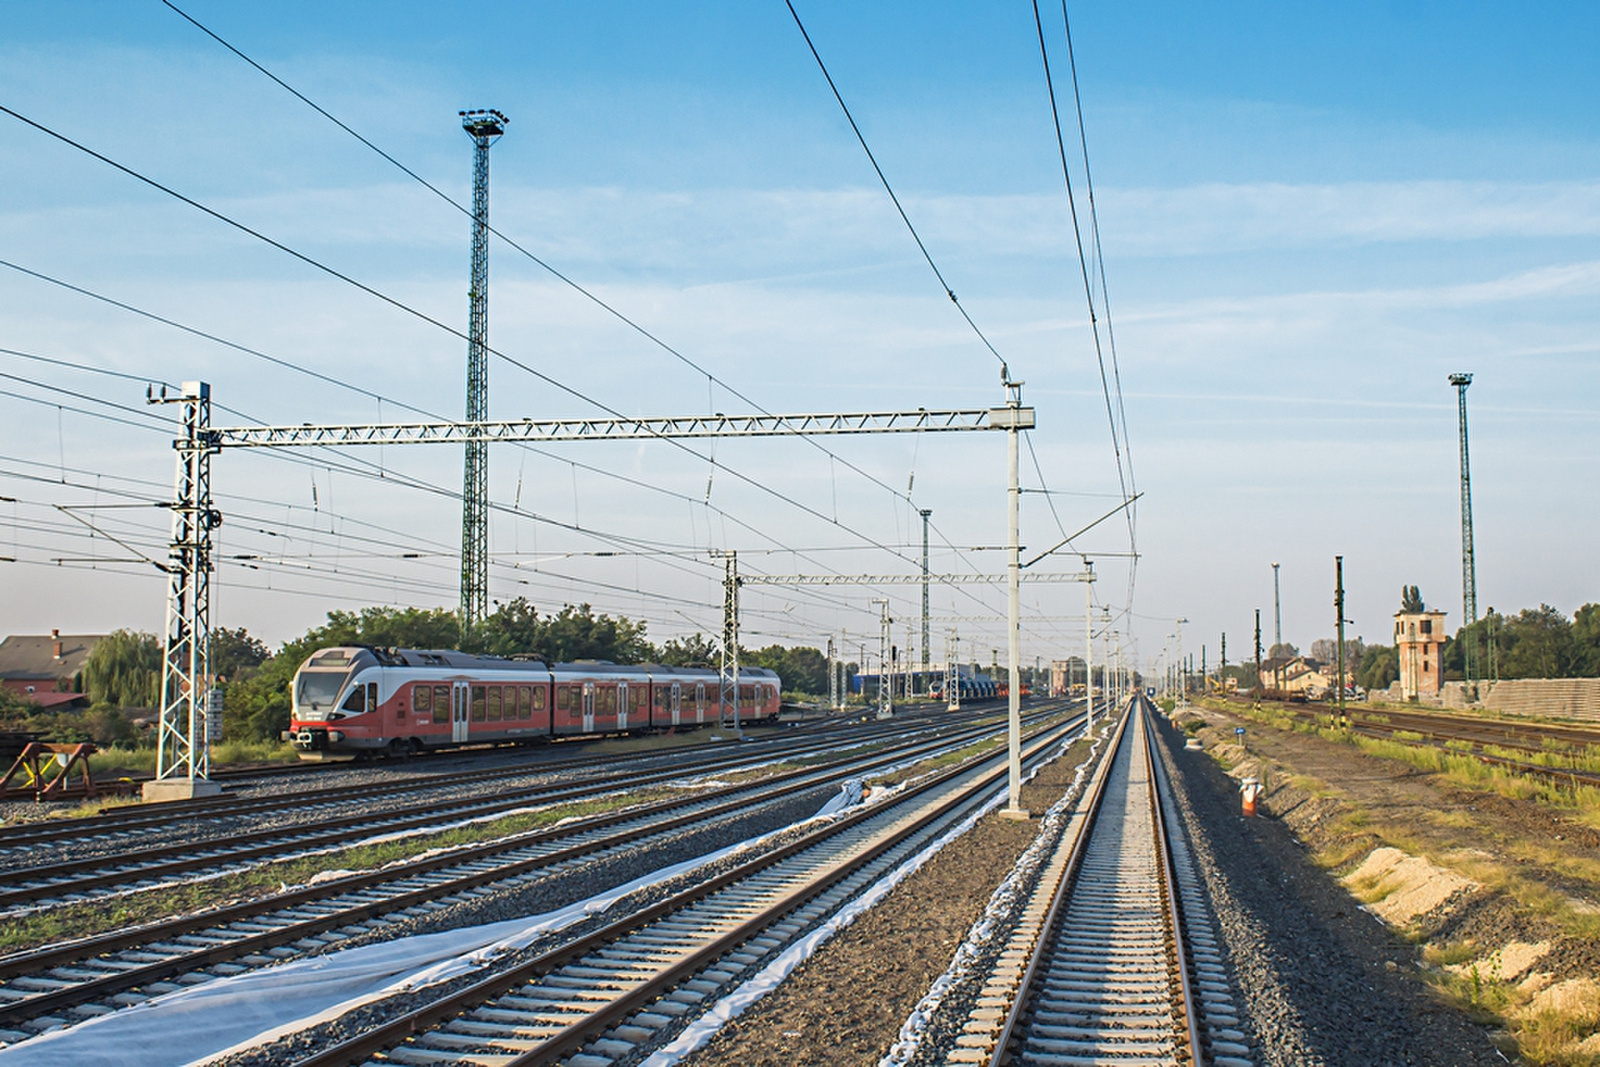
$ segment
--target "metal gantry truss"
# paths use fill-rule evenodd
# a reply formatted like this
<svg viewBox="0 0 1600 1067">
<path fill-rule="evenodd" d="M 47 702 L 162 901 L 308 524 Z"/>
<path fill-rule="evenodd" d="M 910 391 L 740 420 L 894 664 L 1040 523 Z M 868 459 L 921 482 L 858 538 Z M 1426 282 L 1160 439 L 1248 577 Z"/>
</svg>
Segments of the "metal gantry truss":
<svg viewBox="0 0 1600 1067">
<path fill-rule="evenodd" d="M 1020 406 L 1014 392 L 1004 408 L 861 413 L 585 419 L 317 425 L 217 428 L 210 427 L 211 388 L 204 382 L 184 382 L 179 397 L 151 397 L 151 402 L 184 403 L 184 436 L 174 442 L 177 458 L 168 589 L 157 778 L 207 782 L 209 771 L 205 724 L 213 675 L 208 661 L 212 532 L 223 519 L 211 502 L 210 457 L 222 449 L 518 441 L 621 440 L 777 436 L 806 436 L 1007 430 L 1014 442 L 1017 430 L 1034 427 L 1034 411 Z M 726 564 L 732 583 L 725 578 L 725 609 L 735 625 L 723 634 L 730 661 L 724 671 L 724 687 L 731 685 L 737 701 L 737 568 L 731 551 Z"/>
</svg>

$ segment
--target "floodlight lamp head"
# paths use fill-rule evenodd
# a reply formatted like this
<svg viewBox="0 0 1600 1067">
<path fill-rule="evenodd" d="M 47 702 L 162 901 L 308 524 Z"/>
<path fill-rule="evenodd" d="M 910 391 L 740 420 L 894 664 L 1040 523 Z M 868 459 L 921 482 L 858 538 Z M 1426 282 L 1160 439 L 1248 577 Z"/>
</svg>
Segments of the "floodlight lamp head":
<svg viewBox="0 0 1600 1067">
<path fill-rule="evenodd" d="M 1459 388 L 1463 388 L 1471 384 L 1473 377 L 1472 373 L 1458 372 L 1450 375 L 1449 380 L 1451 384 Z"/>
</svg>

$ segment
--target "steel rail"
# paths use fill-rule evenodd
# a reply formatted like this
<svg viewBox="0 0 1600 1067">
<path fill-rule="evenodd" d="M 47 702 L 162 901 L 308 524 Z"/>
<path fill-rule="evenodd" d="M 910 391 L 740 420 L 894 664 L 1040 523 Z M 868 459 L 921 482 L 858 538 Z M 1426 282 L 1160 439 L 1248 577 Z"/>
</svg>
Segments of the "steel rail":
<svg viewBox="0 0 1600 1067">
<path fill-rule="evenodd" d="M 58 990 L 0 1003 L 0 1025 L 25 1022 L 104 996 L 286 944 L 504 880 L 728 815 L 782 796 L 806 778 L 805 788 L 817 788 L 844 778 L 963 744 L 986 731 L 976 729 L 874 758 L 852 757 L 785 773 L 754 783 L 726 786 L 692 798 L 697 810 L 679 814 L 687 801 L 678 797 L 591 817 L 438 856 L 350 876 L 279 895 L 147 926 L 0 959 L 0 979 L 35 974 L 63 964 L 93 959 L 107 953 L 220 927 L 392 882 L 411 881 L 421 874 L 465 866 L 502 853 L 524 851 L 542 844 L 668 813 L 669 817 L 608 836 L 586 840 L 507 865 L 470 872 L 464 876 L 248 936 L 234 938 L 154 963 L 123 969 Z"/>
<path fill-rule="evenodd" d="M 1195 1002 L 1192 973 L 1187 950 L 1187 934 L 1178 891 L 1178 880 L 1169 843 L 1169 833 L 1159 788 L 1162 781 L 1157 772 L 1154 729 L 1146 712 L 1140 715 L 1140 728 L 1145 737 L 1145 757 L 1147 776 L 1147 791 L 1155 830 L 1154 839 L 1162 875 L 1161 879 L 1173 954 L 1175 995 L 1186 1025 L 1188 1042 L 1188 1064 L 1198 1067 L 1206 1062 Z"/>
<path fill-rule="evenodd" d="M 1114 765 L 1125 756 L 1130 761 L 1140 752 L 1150 822 L 1139 834 L 1153 863 L 1162 937 L 1166 953 L 1167 1008 L 1177 1032 L 1171 1032 L 1174 1056 L 1147 1047 L 1110 1050 L 1095 1047 L 1092 1037 L 1055 1038 L 1089 1044 L 1092 1048 L 1069 1054 L 1073 1063 L 1115 1063 L 1131 1057 L 1139 1063 L 1182 1063 L 1198 1067 L 1206 1062 L 1185 940 L 1186 933 L 1169 838 L 1171 831 L 1163 815 L 1162 779 L 1156 770 L 1155 737 L 1143 700 L 1135 700 L 1121 722 L 1080 808 L 1086 813 L 1073 830 L 1062 875 L 1053 887 L 1040 887 L 1051 894 L 1049 906 L 1031 938 L 1031 947 L 1015 981 L 1011 1005 L 993 1038 L 988 1064 L 996 1067 L 1035 1059 L 1026 1052 L 1032 1020 L 1044 994 L 1039 988 L 1049 969 L 1062 965 L 1056 957 L 1070 908 L 1081 906 L 1079 896 L 1090 851 L 1097 846 L 1096 833 L 1107 817 L 1107 798 Z M 1080 1025 L 1084 1031 L 1107 1030 L 1132 1038 L 1140 1032 L 1136 1027 L 1109 1023 L 1096 1024 L 1093 1019 Z M 1060 1056 L 1053 1051 L 1040 1054 L 1046 1062 Z M 1147 1043 L 1163 1030 L 1151 1027 Z"/>
<path fill-rule="evenodd" d="M 112 808 L 92 817 L 65 824 L 29 823 L 0 827 L 0 852 L 31 843 L 86 837 L 96 833 L 121 834 L 143 827 L 158 827 L 179 819 L 206 818 L 243 814 L 308 802 L 332 804 L 371 796 L 423 791 L 529 775 L 598 768 L 611 771 L 619 760 L 615 754 L 585 755 L 430 774 L 410 781 L 388 778 L 329 789 L 322 787 L 258 796 L 227 795 L 172 801 L 148 807 Z M 643 750 L 627 758 L 641 760 L 687 760 L 701 753 L 727 751 L 727 742 L 705 742 L 659 750 Z M 850 732 L 836 727 L 826 732 L 809 734 L 802 744 L 834 744 L 834 736 Z M 890 729 L 874 723 L 858 733 L 894 735 L 905 728 L 903 722 Z M 294 766 L 315 774 L 318 768 L 349 769 L 346 764 L 303 764 Z M 750 742 L 755 746 L 793 741 L 791 735 Z M 449 758 L 459 750 L 430 754 L 429 759 Z M 927 724 L 936 730 L 946 724 L 930 717 Z M 501 749 L 502 754 L 511 755 L 513 750 Z M 381 772 L 383 764 L 372 765 Z"/>
<path fill-rule="evenodd" d="M 0 908 L 10 908 L 48 897 L 91 892 L 112 886 L 126 888 L 129 879 L 152 880 L 277 856 L 291 856 L 309 850 L 348 842 L 348 830 L 360 827 L 375 833 L 425 829 L 468 816 L 489 815 L 538 803 L 556 803 L 614 791 L 621 785 L 633 787 L 671 781 L 690 773 L 680 766 L 645 774 L 632 770 L 563 786 L 542 783 L 486 798 L 466 800 L 443 812 L 437 804 L 425 803 L 390 810 L 380 814 L 362 813 L 325 820 L 310 826 L 284 827 L 225 838 L 131 851 L 110 856 L 69 861 L 5 874 L 0 884 L 25 876 L 30 883 L 0 890 Z M 701 762 L 692 773 L 724 769 L 767 758 L 771 754 L 739 750 L 724 759 Z"/>
<path fill-rule="evenodd" d="M 1095 824 L 1098 818 L 1115 751 L 1122 742 L 1131 714 L 1124 714 L 1119 721 L 1116 731 L 1110 738 L 1082 802 L 1086 815 L 1075 828 L 1060 878 L 1051 891 L 1050 903 L 1026 957 L 1026 962 L 1015 984 L 1015 996 L 996 1037 L 989 1067 L 1000 1067 L 1008 1061 L 1016 1035 L 1028 1005 L 1026 991 L 1032 988 L 1044 956 L 1040 948 L 1049 932 L 1057 927 L 1060 913 L 1070 896 L 1071 888 L 1075 883 Z"/>
<path fill-rule="evenodd" d="M 548 973 L 626 935 L 760 873 L 851 828 L 885 814 L 884 809 L 873 807 L 842 817 L 756 859 L 742 863 L 701 884 L 660 901 L 640 911 L 618 919 L 585 936 L 423 1006 L 391 1018 L 368 1031 L 300 1060 L 296 1067 L 332 1067 L 357 1062 Z M 498 1062 L 520 1065 L 551 1062 L 656 996 L 702 966 L 713 951 L 704 946 L 689 959 L 626 995 L 627 1007 L 603 1008 L 535 1048 Z M 1007 770 L 1002 753 L 977 756 L 937 773 L 899 795 L 894 802 L 901 806 L 985 765 L 994 764 L 975 781 L 867 852 L 878 854 L 1005 777 Z M 828 868 L 816 882 L 830 885 L 847 876 L 859 864 L 851 861 Z M 754 936 L 774 920 L 773 907 L 762 912 L 763 925 L 741 924 L 742 941 Z M 1036 743 L 1029 755 L 1035 755 L 1053 745 L 1068 728 L 1064 724 Z M 821 893 L 827 885 L 819 884 L 786 896 L 784 913 L 794 908 L 794 897 Z M 726 951 L 736 930 L 717 939 L 715 955 Z M 857 855 L 858 863 L 870 862 L 870 857 Z"/>
</svg>

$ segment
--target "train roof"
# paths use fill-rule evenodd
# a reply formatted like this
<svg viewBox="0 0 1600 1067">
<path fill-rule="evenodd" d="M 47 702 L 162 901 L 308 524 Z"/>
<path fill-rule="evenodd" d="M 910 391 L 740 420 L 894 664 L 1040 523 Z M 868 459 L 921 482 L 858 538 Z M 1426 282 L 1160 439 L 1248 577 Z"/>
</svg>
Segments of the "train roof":
<svg viewBox="0 0 1600 1067">
<path fill-rule="evenodd" d="M 516 659 L 479 655 L 444 649 L 405 649 L 358 645 L 325 648 L 312 653 L 303 667 L 345 668 L 367 666 L 439 667 L 461 669 L 538 670 L 569 675 L 635 675 L 642 674 L 703 678 L 715 678 L 719 676 L 715 669 L 699 667 L 676 667 L 659 664 L 622 665 L 602 660 L 579 661 L 571 663 L 549 663 L 536 659 Z M 740 677 L 755 680 L 777 680 L 777 673 L 765 668 L 752 666 L 740 668 Z"/>
</svg>

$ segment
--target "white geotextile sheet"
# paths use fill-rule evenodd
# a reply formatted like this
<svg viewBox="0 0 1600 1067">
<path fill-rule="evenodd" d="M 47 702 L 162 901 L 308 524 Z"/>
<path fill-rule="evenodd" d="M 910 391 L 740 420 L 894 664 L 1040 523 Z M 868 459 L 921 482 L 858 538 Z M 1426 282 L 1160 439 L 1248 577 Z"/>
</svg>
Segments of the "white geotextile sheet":
<svg viewBox="0 0 1600 1067">
<path fill-rule="evenodd" d="M 196 985 L 60 1030 L 50 1031 L 0 1051 L 0 1063 L 7 1067 L 167 1067 L 177 1064 L 200 1064 L 211 1058 L 274 1041 L 385 997 L 447 981 L 485 966 L 499 956 L 524 947 L 545 933 L 560 930 L 609 908 L 621 898 L 763 842 L 795 828 L 791 825 L 649 874 L 579 902 L 545 914 L 378 943 L 294 961 Z M 831 816 L 861 799 L 861 782 L 853 780 L 801 825 Z M 174 1036 L 181 1037 L 181 1047 L 172 1047 Z"/>
<path fill-rule="evenodd" d="M 785 950 L 763 969 L 733 992 L 722 998 L 708 1011 L 691 1023 L 672 1041 L 642 1061 L 639 1067 L 671 1067 L 707 1043 L 723 1026 L 773 990 L 840 930 L 848 926 L 901 882 L 919 869 L 952 841 L 969 831 L 980 819 L 1006 801 L 1006 787 L 996 787 L 995 793 L 975 812 L 879 880 L 822 924 Z M 1046 765 L 1042 762 L 1023 778 L 1029 782 Z M 1058 757 L 1074 742 L 1075 737 L 1063 741 Z"/>
</svg>

